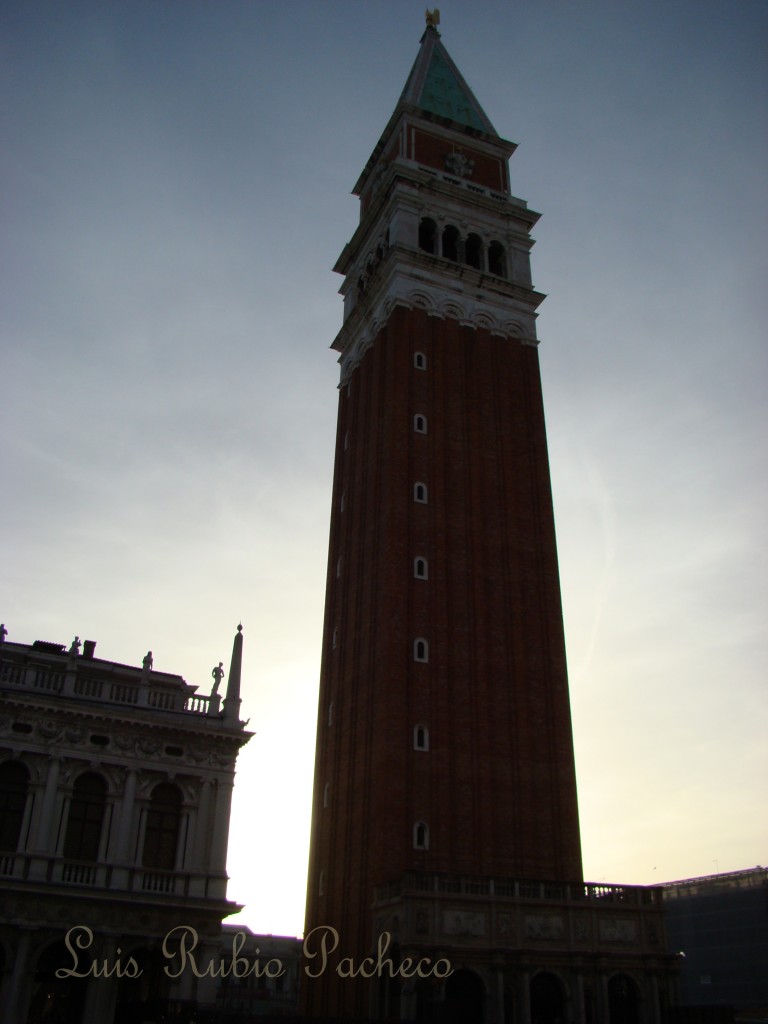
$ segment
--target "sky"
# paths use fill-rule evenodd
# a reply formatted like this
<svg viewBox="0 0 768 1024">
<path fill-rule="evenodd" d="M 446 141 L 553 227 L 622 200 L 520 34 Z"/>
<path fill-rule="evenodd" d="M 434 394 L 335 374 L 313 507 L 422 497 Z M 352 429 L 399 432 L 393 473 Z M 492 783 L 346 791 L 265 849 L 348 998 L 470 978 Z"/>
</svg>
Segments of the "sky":
<svg viewBox="0 0 768 1024">
<path fill-rule="evenodd" d="M 398 100 L 424 29 L 424 0 L 38 0 L 4 4 L 0 16 L 0 197 L 3 240 L 0 256 L 0 616 L 14 641 L 94 639 L 101 658 L 137 665 L 151 647 L 156 669 L 179 673 L 208 693 L 213 665 L 229 659 L 237 622 L 244 623 L 243 716 L 255 734 L 238 759 L 228 862 L 230 898 L 247 905 L 238 920 L 258 932 L 302 933 L 338 379 L 332 342 L 341 325 L 340 279 L 331 269 L 358 221 L 353 186 Z M 534 285 L 547 295 L 538 322 L 568 653 L 585 872 L 590 881 L 648 884 L 768 863 L 767 475 L 768 181 L 768 6 L 761 0 L 442 0 L 441 39 L 499 132 L 520 146 L 511 161 L 512 192 L 542 214 L 532 255 Z"/>
</svg>

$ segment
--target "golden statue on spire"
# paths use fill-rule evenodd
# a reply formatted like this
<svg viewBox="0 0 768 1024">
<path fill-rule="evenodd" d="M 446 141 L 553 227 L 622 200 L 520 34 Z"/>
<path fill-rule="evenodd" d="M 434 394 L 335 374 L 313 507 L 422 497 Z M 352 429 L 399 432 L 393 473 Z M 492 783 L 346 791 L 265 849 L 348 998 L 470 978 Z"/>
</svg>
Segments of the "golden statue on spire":
<svg viewBox="0 0 768 1024">
<path fill-rule="evenodd" d="M 427 27 L 431 27 L 436 28 L 440 22 L 440 10 L 436 8 L 431 11 L 428 8 L 425 12 L 426 23 Z"/>
</svg>

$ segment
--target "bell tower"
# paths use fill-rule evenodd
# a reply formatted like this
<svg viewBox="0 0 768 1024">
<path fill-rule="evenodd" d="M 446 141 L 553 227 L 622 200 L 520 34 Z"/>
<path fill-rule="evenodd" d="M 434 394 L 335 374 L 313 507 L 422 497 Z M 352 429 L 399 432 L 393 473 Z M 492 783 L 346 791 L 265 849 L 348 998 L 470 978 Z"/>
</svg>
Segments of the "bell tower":
<svg viewBox="0 0 768 1024">
<path fill-rule="evenodd" d="M 543 298 L 532 286 L 529 256 L 537 214 L 510 192 L 508 161 L 516 146 L 500 137 L 447 52 L 431 15 L 400 100 L 354 189 L 360 201 L 360 223 L 334 268 L 343 276 L 344 321 L 334 344 L 341 370 L 318 724 L 306 931 L 330 925 L 340 933 L 339 955 L 370 956 L 381 924 L 389 927 L 394 949 L 405 949 L 406 919 L 387 913 L 386 896 L 409 878 L 535 879 L 555 883 L 582 881 L 578 812 L 556 544 L 536 336 L 536 310 Z M 331 967 L 305 983 L 307 1014 L 337 1019 L 396 1014 L 391 999 L 374 981 L 340 979 Z M 415 909 L 410 932 L 418 934 Z"/>
</svg>

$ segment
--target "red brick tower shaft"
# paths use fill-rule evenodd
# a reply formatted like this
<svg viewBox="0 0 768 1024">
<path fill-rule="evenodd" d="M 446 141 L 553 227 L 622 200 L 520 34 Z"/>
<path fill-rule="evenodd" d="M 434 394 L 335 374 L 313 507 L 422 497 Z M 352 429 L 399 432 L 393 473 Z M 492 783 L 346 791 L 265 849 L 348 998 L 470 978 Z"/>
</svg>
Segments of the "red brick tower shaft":
<svg viewBox="0 0 768 1024">
<path fill-rule="evenodd" d="M 436 29 L 429 27 L 400 101 L 355 190 L 361 201 L 361 223 L 335 268 L 344 275 L 345 322 L 333 346 L 340 352 L 341 378 L 320 695 L 306 929 L 329 924 L 340 932 L 342 955 L 368 956 L 374 939 L 373 889 L 410 871 L 571 881 L 582 878 L 576 789 L 557 558 L 534 315 L 542 296 L 532 289 L 529 264 L 530 229 L 539 217 L 509 193 L 507 161 L 515 147 L 498 136 L 442 45 Z M 341 980 L 330 970 L 305 984 L 307 1012 L 319 1017 L 368 1016 L 371 983 Z"/>
</svg>

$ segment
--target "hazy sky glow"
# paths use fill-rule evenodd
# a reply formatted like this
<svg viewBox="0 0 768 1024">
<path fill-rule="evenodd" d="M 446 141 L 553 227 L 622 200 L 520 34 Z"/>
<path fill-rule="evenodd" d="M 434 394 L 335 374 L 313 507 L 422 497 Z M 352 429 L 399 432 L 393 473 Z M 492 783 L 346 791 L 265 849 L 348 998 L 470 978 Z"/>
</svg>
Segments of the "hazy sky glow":
<svg viewBox="0 0 768 1024">
<path fill-rule="evenodd" d="M 332 265 L 357 224 L 357 201 L 348 195 L 396 103 L 423 33 L 423 0 L 95 0 L 6 4 L 0 17 L 3 235 L 0 305 L 2 462 L 0 615 L 14 641 L 96 639 L 98 656 L 137 665 L 150 647 L 158 669 L 179 673 L 208 693 L 212 666 L 228 658 L 239 619 L 245 634 L 243 713 L 257 733 L 240 757 L 230 840 L 230 897 L 248 905 L 241 919 L 255 930 L 299 934 L 302 928 L 338 372 L 330 346 L 343 316 Z M 533 254 L 534 283 L 545 294 L 539 326 L 571 683 L 585 870 L 590 881 L 644 883 L 747 867 L 768 861 L 765 791 L 768 776 L 766 362 L 768 252 L 767 7 L 762 0 L 648 0 L 642 3 L 545 0 L 442 1 L 441 38 L 501 135 L 520 144 L 511 164 L 512 190 L 543 213 Z"/>
</svg>

